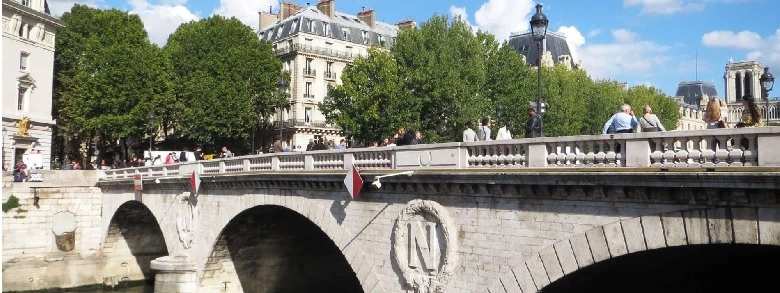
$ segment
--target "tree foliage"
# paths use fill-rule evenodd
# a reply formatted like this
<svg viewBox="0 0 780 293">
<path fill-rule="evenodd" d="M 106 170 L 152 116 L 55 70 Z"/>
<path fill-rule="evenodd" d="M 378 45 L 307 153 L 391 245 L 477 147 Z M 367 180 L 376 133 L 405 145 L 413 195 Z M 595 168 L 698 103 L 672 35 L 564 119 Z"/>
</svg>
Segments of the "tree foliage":
<svg viewBox="0 0 780 293">
<path fill-rule="evenodd" d="M 171 112 L 163 118 L 172 122 L 184 137 L 201 143 L 246 138 L 250 130 L 257 124 L 259 117 L 271 114 L 283 98 L 277 93 L 276 84 L 280 77 L 281 63 L 274 55 L 270 43 L 260 40 L 252 30 L 235 18 L 226 18 L 219 15 L 208 18 L 183 24 L 170 36 L 164 50 L 171 63 L 175 97 Z"/>
<path fill-rule="evenodd" d="M 156 46 L 150 43 L 140 18 L 136 15 L 116 10 L 101 10 L 82 5 L 75 5 L 70 11 L 63 14 L 61 18 L 66 25 L 59 32 L 56 40 L 54 94 L 55 117 L 60 125 L 59 135 L 66 137 L 79 137 L 89 140 L 99 137 L 102 141 L 113 141 L 117 139 L 143 137 L 147 130 L 147 115 L 153 107 L 153 101 L 162 98 L 170 93 L 166 77 L 165 60 Z"/>
<path fill-rule="evenodd" d="M 372 50 L 367 58 L 358 60 L 342 76 L 342 84 L 332 88 L 332 99 L 321 104 L 321 109 L 329 120 L 356 131 L 352 132 L 359 140 L 375 140 L 392 135 L 397 127 L 404 126 L 422 130 L 427 142 L 458 141 L 466 122 L 477 124 L 481 117 L 489 116 L 511 123 L 514 137 L 522 137 L 524 124 L 528 118 L 526 110 L 537 97 L 537 69 L 528 66 L 522 56 L 506 43 L 499 44 L 491 34 L 473 31 L 468 24 L 457 19 L 451 21 L 445 16 L 435 15 L 419 27 L 400 31 L 391 52 Z M 675 101 L 659 91 L 642 87 L 635 87 L 626 92 L 620 84 L 610 81 L 593 81 L 584 70 L 572 69 L 560 64 L 550 68 L 542 68 L 542 101 L 549 105 L 544 117 L 544 136 L 562 136 L 600 133 L 604 122 L 626 102 L 639 109 L 645 104 L 651 105 L 664 123 L 673 129 L 679 118 Z M 498 103 L 504 106 L 503 117 L 495 117 Z"/>
</svg>

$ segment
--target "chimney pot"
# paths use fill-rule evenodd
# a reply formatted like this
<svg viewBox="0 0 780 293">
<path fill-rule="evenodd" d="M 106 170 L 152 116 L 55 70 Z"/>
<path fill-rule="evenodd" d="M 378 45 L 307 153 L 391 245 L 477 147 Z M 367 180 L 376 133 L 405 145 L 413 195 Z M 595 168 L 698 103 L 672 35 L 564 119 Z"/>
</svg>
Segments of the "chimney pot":
<svg viewBox="0 0 780 293">
<path fill-rule="evenodd" d="M 358 13 L 358 19 L 366 23 L 372 28 L 374 28 L 376 23 L 375 22 L 375 11 L 370 9 L 366 10 L 364 10 Z"/>
</svg>

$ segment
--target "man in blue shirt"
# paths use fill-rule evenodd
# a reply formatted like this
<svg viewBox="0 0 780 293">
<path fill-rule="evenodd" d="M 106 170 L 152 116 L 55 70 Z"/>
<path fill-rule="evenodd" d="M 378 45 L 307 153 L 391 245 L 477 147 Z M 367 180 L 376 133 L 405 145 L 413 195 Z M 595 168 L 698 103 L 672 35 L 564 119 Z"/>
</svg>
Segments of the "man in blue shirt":
<svg viewBox="0 0 780 293">
<path fill-rule="evenodd" d="M 605 124 L 602 133 L 607 134 L 608 129 L 612 126 L 616 133 L 632 133 L 634 129 L 639 124 L 630 105 L 624 104 L 621 108 L 621 112 L 614 114 Z"/>
</svg>

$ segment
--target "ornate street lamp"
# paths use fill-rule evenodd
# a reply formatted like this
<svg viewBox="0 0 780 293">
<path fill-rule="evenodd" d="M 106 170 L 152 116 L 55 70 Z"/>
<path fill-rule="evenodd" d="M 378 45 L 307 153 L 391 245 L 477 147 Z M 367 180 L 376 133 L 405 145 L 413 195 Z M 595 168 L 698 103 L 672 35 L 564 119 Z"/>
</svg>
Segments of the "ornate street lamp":
<svg viewBox="0 0 780 293">
<path fill-rule="evenodd" d="M 769 71 L 769 67 L 764 67 L 764 73 L 760 76 L 760 80 L 763 97 L 766 99 L 766 114 L 764 118 L 767 119 L 769 118 L 769 96 L 768 92 L 772 90 L 774 81 L 774 77 Z"/>
<path fill-rule="evenodd" d="M 150 162 L 153 162 L 152 151 L 153 145 L 154 131 L 154 127 L 156 120 L 156 116 L 153 112 L 148 118 L 150 132 L 149 149 L 149 156 Z"/>
<path fill-rule="evenodd" d="M 442 136 L 446 133 L 447 127 L 447 120 L 445 116 L 443 114 L 439 119 L 436 126 L 436 131 L 438 135 Z"/>
<path fill-rule="evenodd" d="M 536 111 L 541 120 L 542 107 L 541 96 L 542 98 L 541 87 L 541 73 L 543 49 L 543 42 L 546 36 L 547 29 L 549 22 L 548 18 L 542 12 L 543 4 L 536 4 L 536 13 L 531 17 L 530 23 L 532 35 L 537 44 L 538 59 L 537 68 L 537 92 Z"/>
<path fill-rule="evenodd" d="M 500 102 L 498 102 L 495 107 L 497 124 L 498 123 L 503 120 L 502 119 L 504 112 L 504 105 Z"/>
<path fill-rule="evenodd" d="M 288 84 L 286 79 L 284 75 L 281 75 L 277 84 L 277 87 L 281 98 L 283 96 L 285 92 L 288 87 Z M 279 127 L 279 138 L 280 142 L 282 141 L 283 137 L 283 120 L 282 116 L 283 116 L 284 107 L 280 106 Z"/>
</svg>

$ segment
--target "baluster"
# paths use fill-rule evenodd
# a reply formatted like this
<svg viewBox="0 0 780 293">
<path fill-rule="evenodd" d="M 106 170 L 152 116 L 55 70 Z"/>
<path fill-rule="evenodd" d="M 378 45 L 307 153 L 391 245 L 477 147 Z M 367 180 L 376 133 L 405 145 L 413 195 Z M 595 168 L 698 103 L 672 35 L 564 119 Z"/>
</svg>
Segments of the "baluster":
<svg viewBox="0 0 780 293">
<path fill-rule="evenodd" d="M 702 145 L 703 137 L 698 136 L 691 138 L 692 142 L 692 148 L 688 155 L 691 160 L 689 167 L 702 167 Z"/>
<path fill-rule="evenodd" d="M 675 157 L 675 148 L 676 138 L 664 138 L 663 140 L 662 138 L 663 144 L 666 150 L 663 154 L 663 158 L 662 167 L 673 167 L 675 163 L 674 161 Z"/>
<path fill-rule="evenodd" d="M 734 145 L 731 150 L 728 154 L 729 156 L 728 161 L 730 166 L 744 166 L 744 162 L 743 153 L 744 153 L 743 148 L 748 147 L 744 143 L 748 142 L 743 135 L 738 135 L 733 138 Z"/>
<path fill-rule="evenodd" d="M 547 156 L 548 166 L 552 167 L 556 167 L 557 165 L 557 155 L 556 144 L 554 143 L 548 143 L 550 144 L 545 144 L 545 146 L 548 150 L 548 154 Z"/>
<path fill-rule="evenodd" d="M 505 147 L 504 150 L 507 152 L 505 160 L 506 160 L 506 164 L 510 167 L 514 167 L 516 165 L 515 161 L 515 157 L 517 145 L 513 144 L 512 144 Z"/>
<path fill-rule="evenodd" d="M 713 136 L 708 136 L 703 138 L 702 143 L 705 147 L 702 147 L 701 156 L 702 160 L 701 161 L 701 166 L 707 168 L 711 168 L 715 166 L 714 162 L 716 161 L 715 155 L 715 151 L 717 145 L 715 141 L 717 139 Z"/>
<path fill-rule="evenodd" d="M 527 149 L 526 145 L 520 144 L 518 145 L 517 146 L 517 153 L 514 157 L 514 163 L 519 166 L 524 167 L 526 166 L 527 157 Z"/>
<path fill-rule="evenodd" d="M 596 165 L 596 142 L 594 141 L 587 141 L 587 144 L 588 152 L 585 156 L 585 166 L 592 167 Z"/>
<path fill-rule="evenodd" d="M 716 152 L 715 150 L 715 158 L 714 162 L 716 167 L 725 167 L 729 166 L 729 150 L 728 152 L 729 143 L 733 141 L 727 136 L 720 136 L 716 137 L 719 142 Z"/>
<path fill-rule="evenodd" d="M 681 145 L 680 150 L 680 151 L 675 152 L 675 158 L 676 160 L 674 164 L 675 167 L 687 167 L 688 165 L 688 150 L 687 152 L 689 141 L 691 141 L 687 138 L 680 138 L 679 141 Z"/>
<path fill-rule="evenodd" d="M 563 143 L 559 143 L 557 147 L 558 153 L 556 157 L 556 159 L 561 167 L 568 167 L 569 165 L 569 161 L 567 160 L 568 156 L 568 153 L 569 149 L 567 145 Z"/>
<path fill-rule="evenodd" d="M 608 167 L 615 167 L 616 165 L 616 153 L 615 151 L 618 144 L 615 140 L 611 140 L 607 142 L 609 146 L 608 151 L 605 156 L 605 160 L 604 164 Z"/>
<path fill-rule="evenodd" d="M 574 158 L 575 162 L 575 167 L 585 167 L 584 163 L 585 155 L 584 151 L 586 147 L 585 146 L 584 142 L 580 141 L 575 143 L 575 154 Z"/>
<path fill-rule="evenodd" d="M 650 155 L 651 163 L 651 167 L 663 167 L 663 153 L 664 143 L 663 139 L 659 138 L 651 138 L 650 141 L 653 149 Z"/>
<path fill-rule="evenodd" d="M 479 167 L 483 167 L 486 159 L 485 157 L 487 150 L 487 148 L 483 145 L 481 145 L 476 148 L 478 154 L 476 158 L 475 159 L 475 165 Z"/>
<path fill-rule="evenodd" d="M 594 158 L 594 166 L 601 167 L 607 166 L 606 165 L 606 158 L 608 143 L 605 141 L 599 141 L 598 143 L 597 141 L 598 150 L 595 155 Z"/>
<path fill-rule="evenodd" d="M 476 167 L 477 162 L 476 159 L 476 154 L 477 150 L 476 147 L 470 146 L 468 148 L 467 146 L 468 154 L 468 161 L 469 167 Z"/>
</svg>

